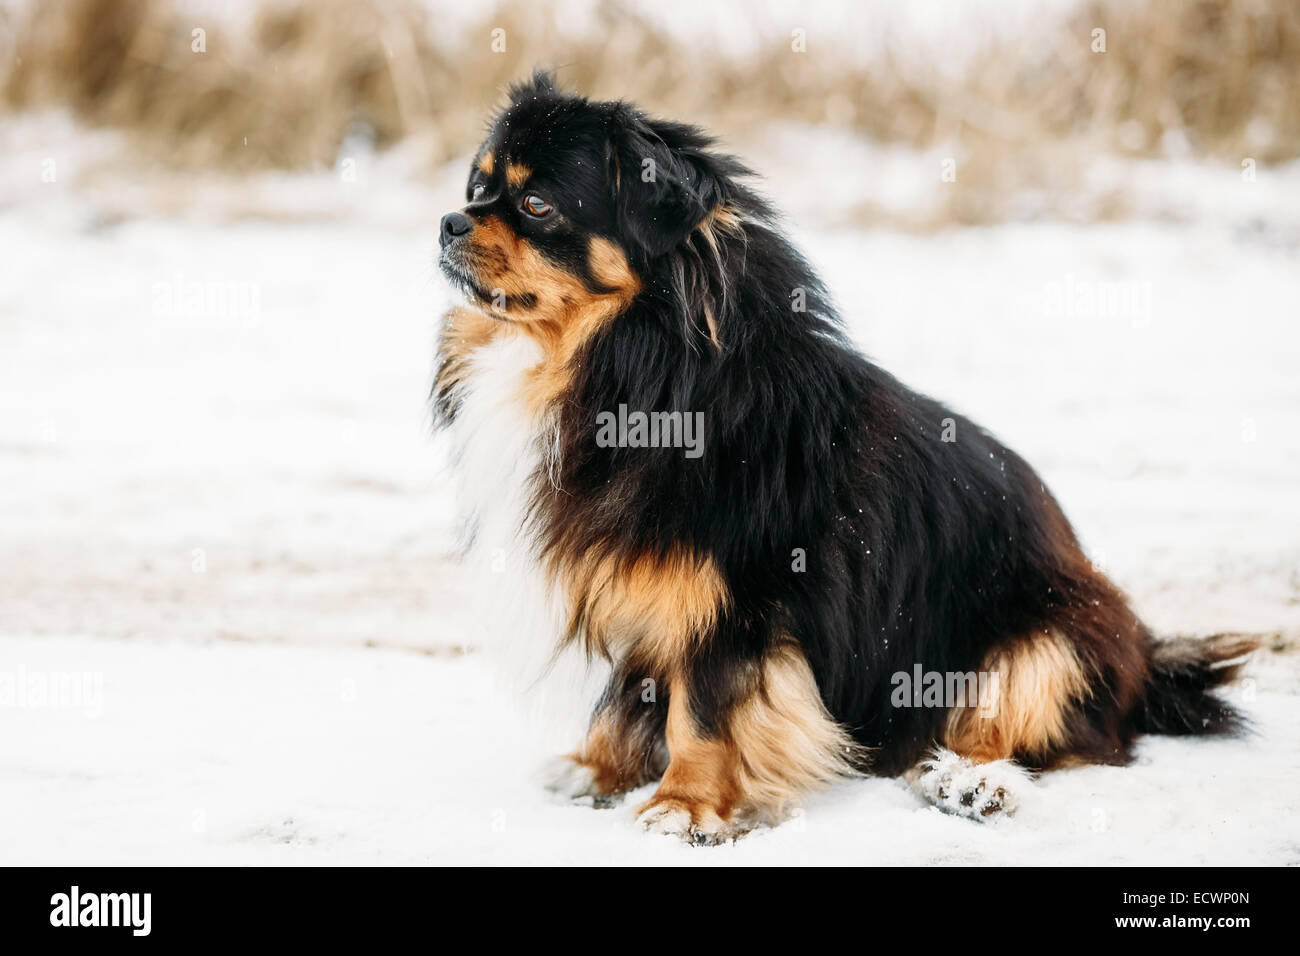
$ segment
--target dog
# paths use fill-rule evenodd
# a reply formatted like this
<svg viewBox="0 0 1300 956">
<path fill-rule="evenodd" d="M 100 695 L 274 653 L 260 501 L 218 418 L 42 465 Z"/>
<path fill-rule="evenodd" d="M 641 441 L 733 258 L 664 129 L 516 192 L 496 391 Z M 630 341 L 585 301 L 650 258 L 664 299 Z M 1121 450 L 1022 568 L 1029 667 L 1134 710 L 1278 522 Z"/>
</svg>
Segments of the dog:
<svg viewBox="0 0 1300 956">
<path fill-rule="evenodd" d="M 856 774 L 902 776 L 939 808 L 980 821 L 1012 815 L 1033 772 L 1079 763 L 1125 764 L 1138 734 L 1232 734 L 1244 719 L 1211 690 L 1231 678 L 1255 644 L 1237 635 L 1157 642 L 1116 586 L 1089 562 L 1060 507 L 1031 466 L 981 427 L 900 382 L 853 350 L 818 275 L 783 236 L 774 211 L 748 184 L 754 175 L 697 127 L 656 119 L 625 102 L 597 102 L 559 89 L 550 74 L 517 84 L 474 159 L 462 208 L 441 219 L 439 267 L 465 297 L 443 320 L 431 398 L 435 424 L 449 436 L 464 507 L 466 554 L 480 556 L 507 629 L 550 661 L 571 652 L 599 673 L 586 736 L 560 763 L 550 787 L 568 797 L 604 805 L 657 780 L 657 790 L 636 812 L 644 826 L 708 845 L 784 820 L 809 792 Z M 969 692 L 953 701 L 954 674 Z"/>
</svg>

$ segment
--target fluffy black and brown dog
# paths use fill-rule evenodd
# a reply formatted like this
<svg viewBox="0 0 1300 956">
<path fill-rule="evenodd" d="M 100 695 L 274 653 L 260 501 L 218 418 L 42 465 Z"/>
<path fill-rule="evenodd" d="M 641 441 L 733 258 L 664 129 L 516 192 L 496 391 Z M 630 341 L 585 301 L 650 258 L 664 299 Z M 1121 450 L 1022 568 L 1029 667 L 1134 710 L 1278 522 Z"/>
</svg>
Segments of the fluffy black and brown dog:
<svg viewBox="0 0 1300 956">
<path fill-rule="evenodd" d="M 650 118 L 625 102 L 596 102 L 566 93 L 541 74 L 515 89 L 473 162 L 463 209 L 442 219 L 440 265 L 467 300 L 445 318 L 433 396 L 436 421 L 451 434 L 467 517 L 467 550 L 483 557 L 505 628 L 557 657 L 568 649 L 605 669 L 587 734 L 553 785 L 600 802 L 659 779 L 658 789 L 639 812 L 644 824 L 707 843 L 783 817 L 807 791 L 848 773 L 903 774 L 944 809 L 981 819 L 1015 810 L 1017 776 L 1073 762 L 1126 763 L 1137 733 L 1230 733 L 1241 721 L 1210 689 L 1232 676 L 1251 642 L 1231 637 L 1157 643 L 1115 586 L 1090 564 L 1057 503 L 1030 466 L 979 426 L 899 383 L 848 345 L 820 279 L 779 231 L 772 209 L 743 182 L 751 173 L 695 127 Z M 920 675 L 940 675 L 924 689 L 906 686 Z"/>
</svg>

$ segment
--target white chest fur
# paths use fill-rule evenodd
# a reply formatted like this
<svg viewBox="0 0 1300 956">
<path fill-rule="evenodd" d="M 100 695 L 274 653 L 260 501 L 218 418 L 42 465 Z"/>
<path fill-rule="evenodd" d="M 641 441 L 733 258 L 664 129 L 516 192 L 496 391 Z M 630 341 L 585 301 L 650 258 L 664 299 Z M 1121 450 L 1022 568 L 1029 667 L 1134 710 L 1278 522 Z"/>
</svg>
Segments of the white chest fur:
<svg viewBox="0 0 1300 956">
<path fill-rule="evenodd" d="M 473 354 L 455 421 L 448 430 L 459 505 L 465 523 L 466 553 L 474 612 L 479 629 L 467 639 L 493 660 L 512 694 L 530 711 L 541 709 L 546 736 L 557 735 L 571 745 L 585 725 L 609 670 L 589 663 L 576 647 L 556 655 L 567 617 L 564 597 L 556 592 L 537 559 L 537 528 L 531 524 L 530 507 L 536 474 L 555 476 L 556 434 L 550 415 L 533 415 L 523 399 L 527 375 L 543 360 L 539 346 L 523 335 L 502 335 Z"/>
</svg>

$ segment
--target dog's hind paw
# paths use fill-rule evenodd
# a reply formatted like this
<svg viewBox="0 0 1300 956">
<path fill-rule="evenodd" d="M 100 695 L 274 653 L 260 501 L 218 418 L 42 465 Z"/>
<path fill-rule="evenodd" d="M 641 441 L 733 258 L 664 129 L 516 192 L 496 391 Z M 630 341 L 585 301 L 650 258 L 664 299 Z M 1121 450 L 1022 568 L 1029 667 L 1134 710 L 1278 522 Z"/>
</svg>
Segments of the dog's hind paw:
<svg viewBox="0 0 1300 956">
<path fill-rule="evenodd" d="M 923 797 L 943 811 L 972 819 L 985 821 L 1014 815 L 1021 805 L 1019 796 L 1030 784 L 1030 775 L 1024 768 L 1009 759 L 977 764 L 951 751 L 938 749 L 933 756 L 920 764 L 912 776 L 914 786 Z"/>
</svg>

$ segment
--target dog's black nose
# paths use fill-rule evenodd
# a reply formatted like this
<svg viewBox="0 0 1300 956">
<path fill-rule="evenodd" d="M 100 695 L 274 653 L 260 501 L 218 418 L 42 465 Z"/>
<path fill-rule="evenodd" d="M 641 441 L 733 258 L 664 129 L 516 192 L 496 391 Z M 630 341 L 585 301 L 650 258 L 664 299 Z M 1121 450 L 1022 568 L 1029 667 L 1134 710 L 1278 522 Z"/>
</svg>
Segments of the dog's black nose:
<svg viewBox="0 0 1300 956">
<path fill-rule="evenodd" d="M 472 222 L 467 216 L 457 211 L 444 216 L 441 221 L 440 245 L 445 246 L 455 238 L 468 233 L 472 227 Z"/>
</svg>

